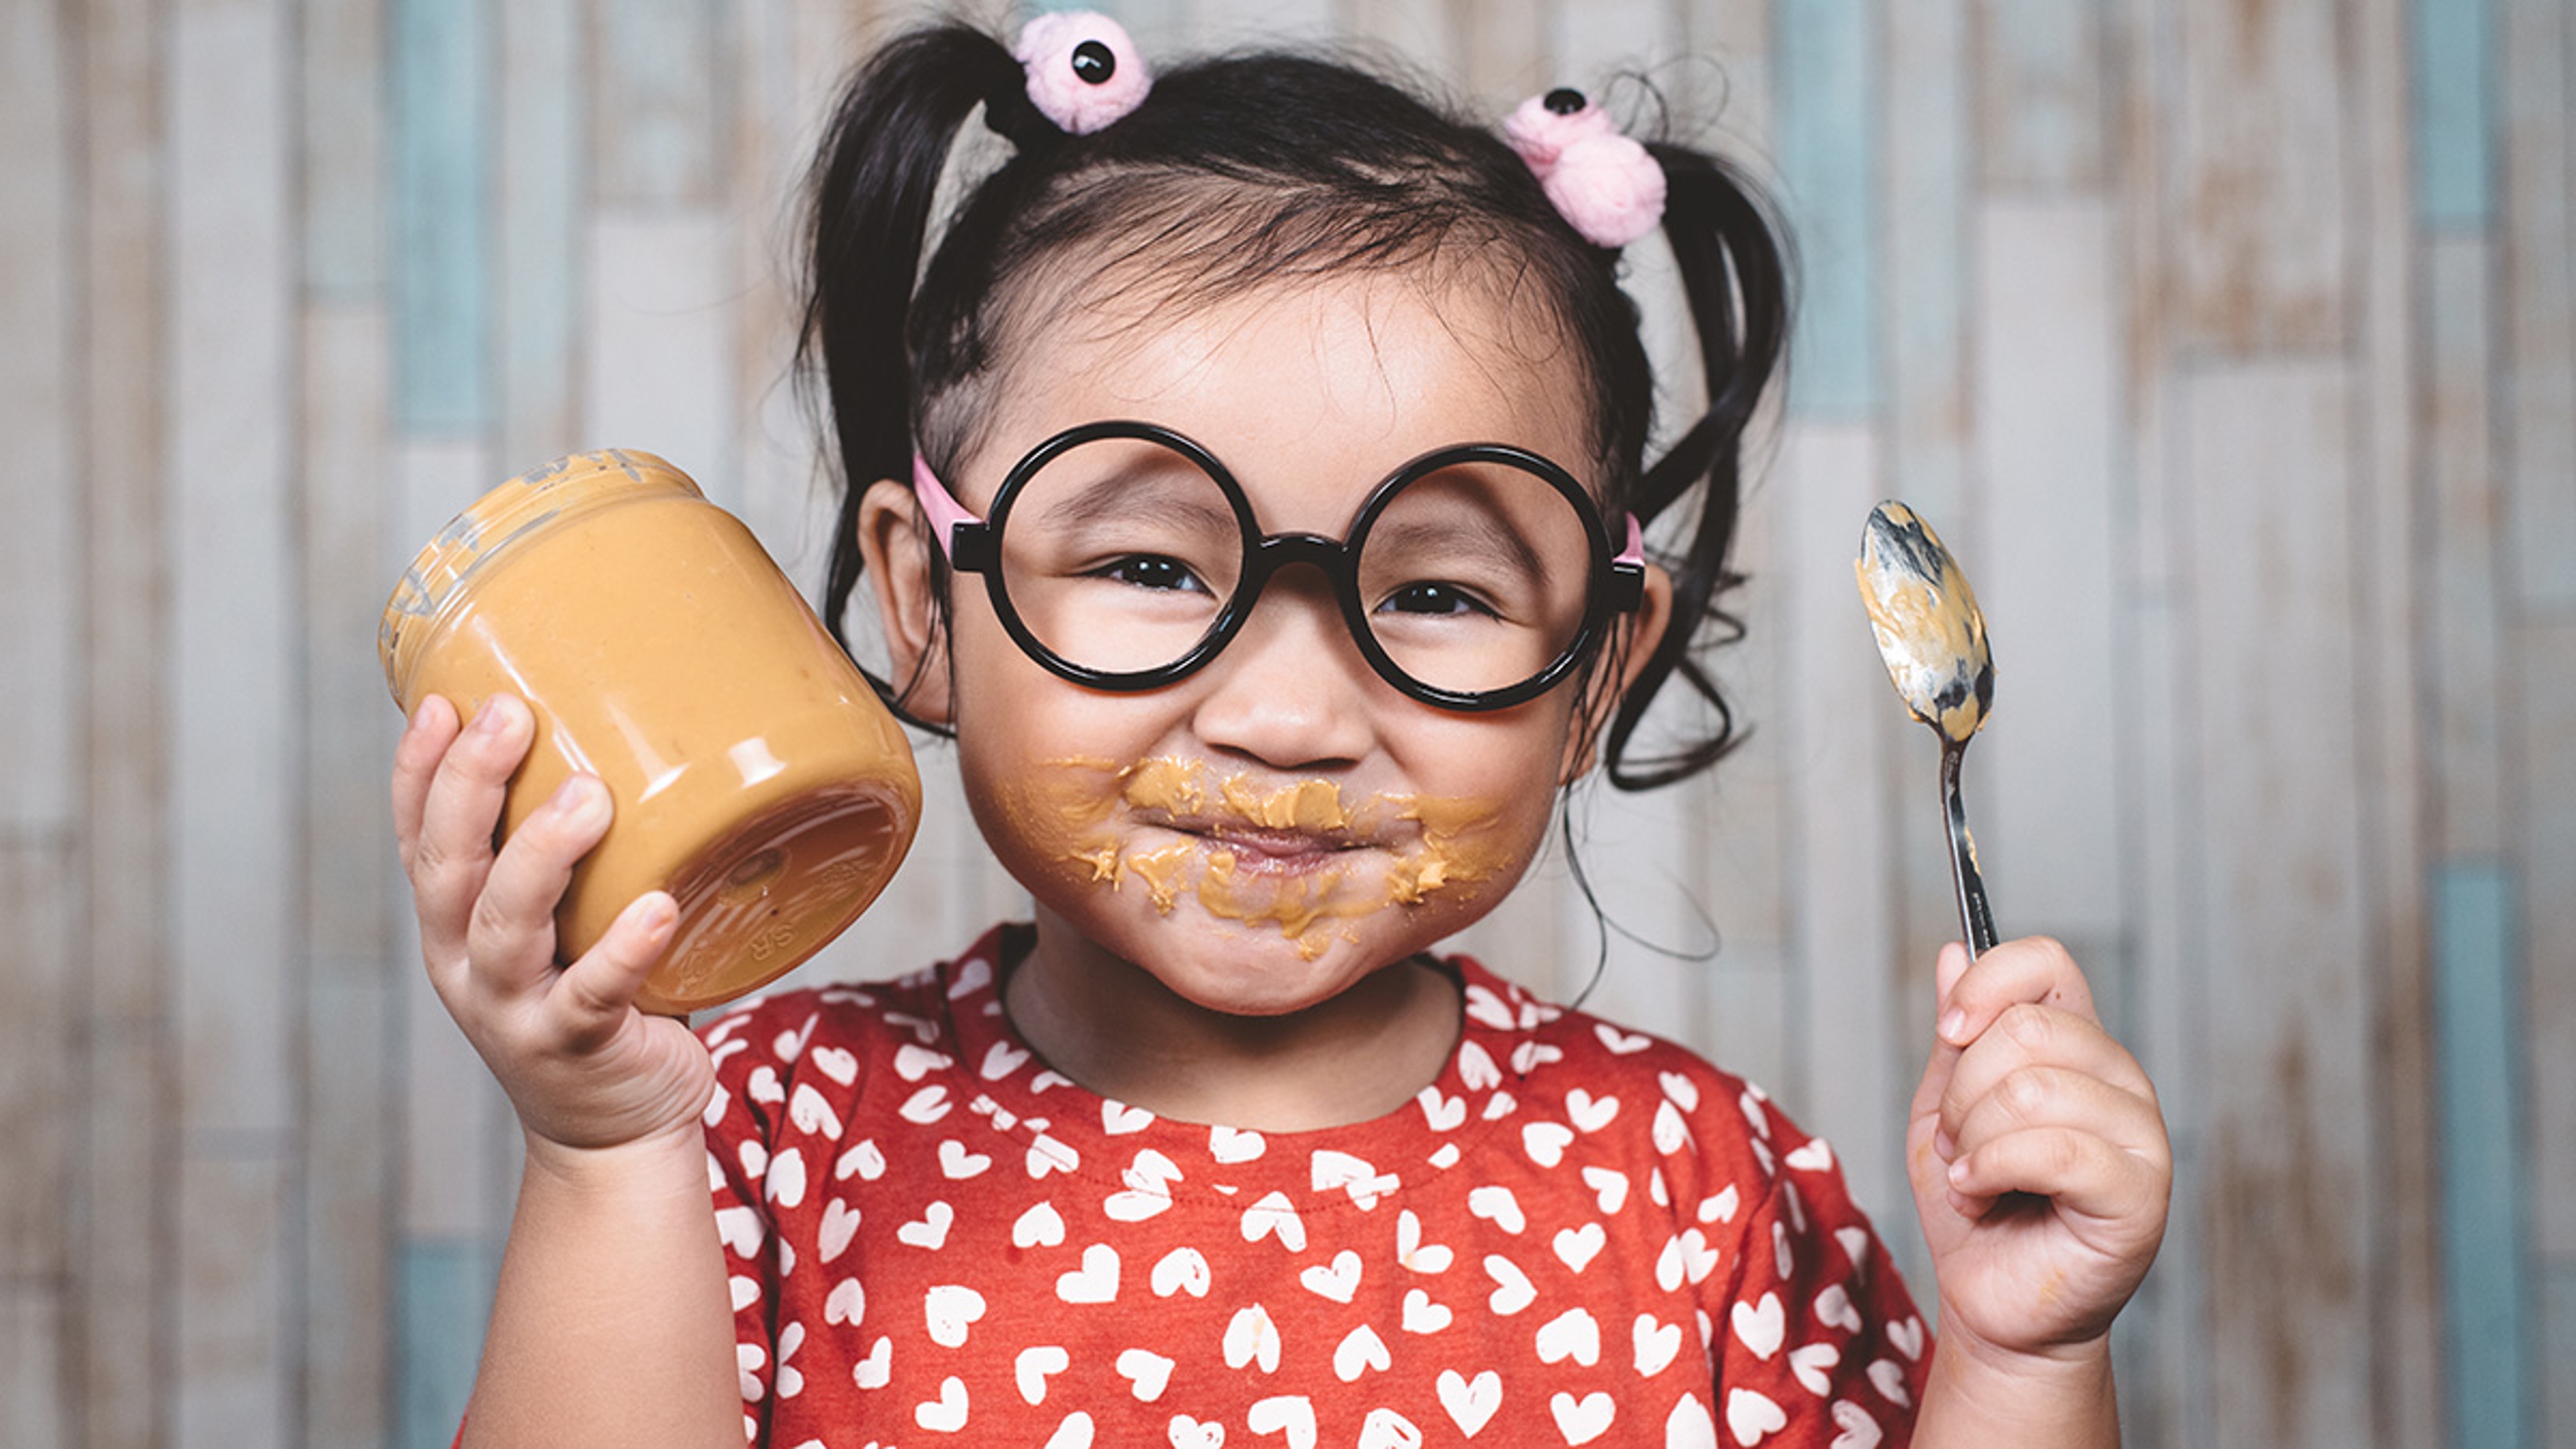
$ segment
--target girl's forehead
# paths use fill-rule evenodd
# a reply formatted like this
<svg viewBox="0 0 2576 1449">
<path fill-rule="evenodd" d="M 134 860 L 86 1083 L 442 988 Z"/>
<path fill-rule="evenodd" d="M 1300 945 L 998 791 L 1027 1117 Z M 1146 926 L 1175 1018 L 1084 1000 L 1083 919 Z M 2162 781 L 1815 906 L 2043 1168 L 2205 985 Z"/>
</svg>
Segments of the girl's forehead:
<svg viewBox="0 0 2576 1449">
<path fill-rule="evenodd" d="M 982 466 L 997 471 L 1046 435 L 1110 416 L 1139 418 L 1177 428 L 1218 453 L 1250 484 L 1260 457 L 1287 455 L 1351 465 L 1375 458 L 1371 479 L 1430 449 L 1462 441 L 1503 441 L 1536 450 L 1588 475 L 1591 430 L 1579 353 L 1552 318 L 1492 281 L 1397 271 L 1332 278 L 1289 278 L 1211 296 L 1165 286 L 1120 286 L 1106 275 L 1086 281 L 1028 323 L 999 370 Z"/>
</svg>

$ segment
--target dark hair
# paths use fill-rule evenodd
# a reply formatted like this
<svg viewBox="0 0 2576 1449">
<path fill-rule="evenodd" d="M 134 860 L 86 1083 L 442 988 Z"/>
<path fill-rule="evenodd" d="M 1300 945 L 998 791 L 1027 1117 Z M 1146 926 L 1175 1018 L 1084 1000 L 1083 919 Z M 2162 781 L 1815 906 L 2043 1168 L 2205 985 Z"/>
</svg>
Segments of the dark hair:
<svg viewBox="0 0 2576 1449">
<path fill-rule="evenodd" d="M 1715 762 L 1737 738 L 1730 710 L 1698 652 L 1742 633 L 1720 598 L 1740 578 L 1728 568 L 1746 426 L 1784 347 L 1787 280 L 1782 246 L 1754 189 L 1722 160 L 1680 145 L 1650 144 L 1669 186 L 1663 223 L 1697 329 L 1709 405 L 1650 466 L 1644 460 L 1655 391 L 1634 305 L 1617 284 L 1619 254 L 1586 241 L 1555 212 L 1528 168 L 1492 129 L 1462 122 L 1386 81 L 1334 60 L 1253 52 L 1202 59 L 1157 75 L 1150 96 L 1131 114 L 1087 137 L 1059 133 L 1027 101 L 1019 62 L 992 36 L 953 22 L 907 32 L 866 63 L 843 91 L 809 180 L 812 230 L 800 357 L 822 382 L 844 482 L 821 612 L 837 638 L 862 566 L 855 532 L 861 493 L 878 479 L 908 479 L 916 450 L 943 469 L 973 440 L 981 394 L 1021 328 L 1039 324 L 1068 291 L 1035 284 L 1049 267 L 1078 261 L 1081 278 L 1130 267 L 1184 299 L 1232 296 L 1282 278 L 1437 264 L 1495 282 L 1550 313 L 1589 382 L 1605 510 L 1651 522 L 1686 501 L 1684 534 L 1656 558 L 1674 578 L 1674 618 L 1605 729 L 1606 775 L 1621 789 L 1641 789 L 1681 779 Z M 940 180 L 959 130 L 980 104 L 1014 154 L 964 195 L 926 267 L 921 263 Z M 1675 679 L 1709 706 L 1709 727 L 1659 753 L 1633 760 L 1627 750 L 1653 696 Z"/>
</svg>

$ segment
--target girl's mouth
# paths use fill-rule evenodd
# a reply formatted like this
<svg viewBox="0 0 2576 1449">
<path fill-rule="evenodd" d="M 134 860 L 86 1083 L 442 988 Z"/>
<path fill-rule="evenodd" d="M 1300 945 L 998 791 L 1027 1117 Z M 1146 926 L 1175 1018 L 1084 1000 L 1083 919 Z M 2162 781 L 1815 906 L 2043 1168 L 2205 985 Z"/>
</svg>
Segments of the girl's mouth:
<svg viewBox="0 0 2576 1449">
<path fill-rule="evenodd" d="M 1259 828 L 1238 822 L 1176 820 L 1163 823 L 1164 828 L 1198 839 L 1211 854 L 1231 854 L 1238 872 L 1265 874 L 1294 874 L 1346 863 L 1353 852 L 1372 848 L 1372 843 L 1340 832 L 1316 833 Z"/>
</svg>

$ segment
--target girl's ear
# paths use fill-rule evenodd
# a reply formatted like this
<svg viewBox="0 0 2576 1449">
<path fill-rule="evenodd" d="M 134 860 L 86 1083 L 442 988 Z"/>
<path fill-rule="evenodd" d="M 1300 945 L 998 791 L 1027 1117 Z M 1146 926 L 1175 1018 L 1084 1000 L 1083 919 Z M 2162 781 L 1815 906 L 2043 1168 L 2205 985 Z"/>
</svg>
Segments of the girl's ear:
<svg viewBox="0 0 2576 1449">
<path fill-rule="evenodd" d="M 1644 565 L 1642 596 L 1638 609 L 1619 624 L 1598 668 L 1589 682 L 1568 735 L 1560 769 L 1559 786 L 1572 784 L 1596 764 L 1600 737 L 1624 694 L 1635 683 L 1672 619 L 1674 591 L 1670 574 L 1650 561 Z"/>
<path fill-rule="evenodd" d="M 953 725 L 950 677 L 934 581 L 930 527 L 910 487 L 888 479 L 867 486 L 857 507 L 856 541 L 879 613 L 890 656 L 889 676 L 901 710 L 925 724 Z"/>
</svg>

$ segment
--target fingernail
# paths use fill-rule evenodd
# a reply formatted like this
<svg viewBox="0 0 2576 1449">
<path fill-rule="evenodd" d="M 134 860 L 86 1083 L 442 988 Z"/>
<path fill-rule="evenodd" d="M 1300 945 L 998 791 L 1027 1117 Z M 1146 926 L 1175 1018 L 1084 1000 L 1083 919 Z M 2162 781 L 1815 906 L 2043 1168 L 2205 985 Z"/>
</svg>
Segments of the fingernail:
<svg viewBox="0 0 2576 1449">
<path fill-rule="evenodd" d="M 1965 1045 L 1968 1019 L 1964 1009 L 1952 1008 L 1941 1017 L 1937 1029 L 1940 1036 L 1946 1041 L 1954 1045 Z"/>
<path fill-rule="evenodd" d="M 1955 1140 L 1946 1129 L 1937 1129 L 1933 1145 L 1937 1156 L 1946 1163 L 1954 1162 L 1957 1156 L 1957 1146 Z"/>
<path fill-rule="evenodd" d="M 503 728 L 504 720 L 495 698 L 488 698 L 479 706 L 471 727 L 477 733 L 487 735 L 497 733 Z"/>
<path fill-rule="evenodd" d="M 593 802 L 592 782 L 584 775 L 574 775 L 564 781 L 549 799 L 549 808 L 561 815 L 570 816 L 580 813 Z"/>
<path fill-rule="evenodd" d="M 1947 1178 L 1953 1186 L 1963 1185 L 1968 1175 L 1967 1165 L 1963 1160 L 1951 1161 L 1947 1171 Z"/>
</svg>

